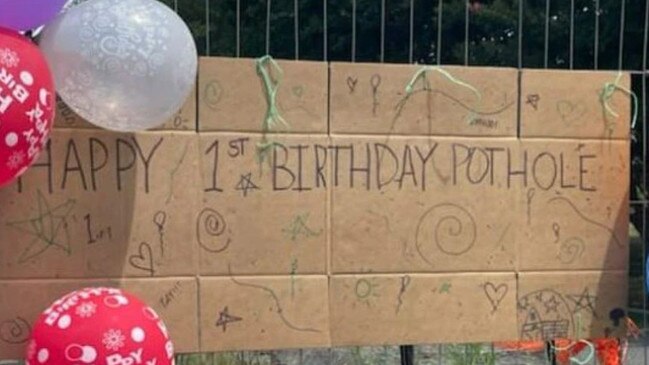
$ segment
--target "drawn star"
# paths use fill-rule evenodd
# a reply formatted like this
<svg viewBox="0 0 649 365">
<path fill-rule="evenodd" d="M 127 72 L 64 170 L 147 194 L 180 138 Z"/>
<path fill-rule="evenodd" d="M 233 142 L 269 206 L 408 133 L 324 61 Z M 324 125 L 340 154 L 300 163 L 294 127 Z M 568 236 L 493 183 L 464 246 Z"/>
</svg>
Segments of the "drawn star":
<svg viewBox="0 0 649 365">
<path fill-rule="evenodd" d="M 446 282 L 447 283 L 443 283 L 439 291 L 440 295 L 442 293 L 450 293 L 451 285 L 450 283 Z"/>
<path fill-rule="evenodd" d="M 549 300 L 543 303 L 546 309 L 546 314 L 550 313 L 551 312 L 557 312 L 557 309 L 560 304 L 553 295 Z"/>
<path fill-rule="evenodd" d="M 595 302 L 598 298 L 596 296 L 590 295 L 588 287 L 586 287 L 583 292 L 579 295 L 567 295 L 567 298 L 571 300 L 575 305 L 573 312 L 575 314 L 584 310 L 589 311 L 593 316 L 597 318 L 597 315 L 595 311 Z"/>
<path fill-rule="evenodd" d="M 64 203 L 52 208 L 40 191 L 37 192 L 37 213 L 34 217 L 20 221 L 7 222 L 7 225 L 32 237 L 32 240 L 19 257 L 19 263 L 23 263 L 35 258 L 42 254 L 51 248 L 62 250 L 69 255 L 71 254 L 70 235 L 68 225 L 68 219 L 76 203 L 76 201 L 70 199 Z"/>
<path fill-rule="evenodd" d="M 229 309 L 227 306 L 219 313 L 219 317 L 216 323 L 217 328 L 218 327 L 222 327 L 224 333 L 227 329 L 227 324 L 232 323 L 238 322 L 244 320 L 240 317 L 234 316 L 229 314 Z"/>
<path fill-rule="evenodd" d="M 247 173 L 249 174 L 242 175 L 240 180 L 236 186 L 236 190 L 242 191 L 244 197 L 246 197 L 250 191 L 257 190 L 261 189 L 252 181 L 252 173 Z"/>
<path fill-rule="evenodd" d="M 307 223 L 309 218 L 309 213 L 305 213 L 307 214 L 297 215 L 291 224 L 286 228 L 281 230 L 293 241 L 297 241 L 295 240 L 301 236 L 302 236 L 306 239 L 311 237 L 315 237 L 319 236 L 323 232 L 321 230 L 317 232 L 308 227 Z"/>
<path fill-rule="evenodd" d="M 518 307 L 523 310 L 527 309 L 529 305 L 529 302 L 527 297 L 523 297 L 518 303 Z"/>
<path fill-rule="evenodd" d="M 535 110 L 538 110 L 538 104 L 540 100 L 540 96 L 537 94 L 533 94 L 531 95 L 527 95 L 526 105 L 527 104 L 528 104 L 532 106 Z"/>
</svg>

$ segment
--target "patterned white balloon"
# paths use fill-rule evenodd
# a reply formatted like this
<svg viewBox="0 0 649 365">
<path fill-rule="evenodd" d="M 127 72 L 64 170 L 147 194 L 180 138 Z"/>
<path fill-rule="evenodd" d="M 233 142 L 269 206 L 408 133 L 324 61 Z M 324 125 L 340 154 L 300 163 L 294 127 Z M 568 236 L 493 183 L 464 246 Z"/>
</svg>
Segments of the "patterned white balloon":
<svg viewBox="0 0 649 365">
<path fill-rule="evenodd" d="M 183 20 L 168 7 L 155 0 L 90 0 L 72 8 L 44 29 L 40 44 L 51 66 L 58 92 L 64 101 L 81 116 L 94 124 L 103 128 L 120 131 L 134 131 L 148 129 L 162 124 L 181 108 L 195 83 L 197 67 L 197 51 L 192 35 Z"/>
</svg>

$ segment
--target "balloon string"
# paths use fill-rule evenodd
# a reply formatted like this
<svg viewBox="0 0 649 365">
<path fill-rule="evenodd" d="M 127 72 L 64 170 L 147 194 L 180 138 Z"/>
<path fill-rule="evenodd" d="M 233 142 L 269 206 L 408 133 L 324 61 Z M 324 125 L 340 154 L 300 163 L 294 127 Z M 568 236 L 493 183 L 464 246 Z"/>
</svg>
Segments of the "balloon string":
<svg viewBox="0 0 649 365">
<path fill-rule="evenodd" d="M 262 140 L 258 145 L 258 158 L 260 162 L 263 162 L 266 156 L 273 148 L 280 143 L 268 141 L 267 134 L 273 131 L 279 126 L 290 127 L 284 118 L 280 114 L 277 104 L 277 95 L 283 74 L 281 67 L 278 64 L 269 54 L 256 60 L 255 64 L 257 73 L 261 79 L 267 104 L 267 110 L 264 118 L 262 122 Z"/>
<path fill-rule="evenodd" d="M 437 66 L 423 66 L 415 73 L 405 89 L 407 99 L 415 92 L 414 86 L 421 78 L 424 83 L 424 90 L 429 90 L 429 82 L 427 78 L 427 72 L 437 72 L 454 84 L 465 88 L 471 91 L 475 94 L 478 103 L 480 103 L 482 99 L 482 95 L 475 87 L 468 83 L 457 78 L 447 71 Z M 476 118 L 476 112 L 471 111 L 468 120 L 469 124 L 473 124 Z"/>
<path fill-rule="evenodd" d="M 608 115 L 612 116 L 615 118 L 619 118 L 619 114 L 614 110 L 609 103 L 615 92 L 619 90 L 625 93 L 631 97 L 633 102 L 633 114 L 631 124 L 631 129 L 634 129 L 637 121 L 638 113 L 638 99 L 636 94 L 631 90 L 619 84 L 624 74 L 620 71 L 614 81 L 605 83 L 600 95 L 600 102 L 604 110 L 605 119 L 608 127 L 612 124 L 608 122 Z"/>
</svg>

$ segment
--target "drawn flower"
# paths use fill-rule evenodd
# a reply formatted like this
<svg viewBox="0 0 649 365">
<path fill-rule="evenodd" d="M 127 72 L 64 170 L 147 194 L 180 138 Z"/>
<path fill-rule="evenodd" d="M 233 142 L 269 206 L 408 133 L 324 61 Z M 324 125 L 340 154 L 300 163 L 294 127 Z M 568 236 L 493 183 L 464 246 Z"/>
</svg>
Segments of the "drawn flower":
<svg viewBox="0 0 649 365">
<path fill-rule="evenodd" d="M 76 314 L 80 317 L 84 318 L 88 318 L 95 314 L 96 310 L 96 304 L 95 304 L 91 302 L 85 302 L 81 304 L 76 308 Z"/>
<path fill-rule="evenodd" d="M 0 65 L 3 65 L 9 68 L 17 67 L 20 62 L 20 59 L 15 51 L 13 51 L 7 48 L 4 48 L 0 49 Z"/>
<path fill-rule="evenodd" d="M 25 160 L 25 155 L 23 151 L 14 151 L 9 157 L 6 164 L 9 169 L 14 170 L 18 169 L 18 168 L 24 164 Z"/>
<path fill-rule="evenodd" d="M 108 350 L 115 351 L 124 346 L 125 337 L 120 330 L 112 329 L 103 334 L 103 343 Z"/>
</svg>

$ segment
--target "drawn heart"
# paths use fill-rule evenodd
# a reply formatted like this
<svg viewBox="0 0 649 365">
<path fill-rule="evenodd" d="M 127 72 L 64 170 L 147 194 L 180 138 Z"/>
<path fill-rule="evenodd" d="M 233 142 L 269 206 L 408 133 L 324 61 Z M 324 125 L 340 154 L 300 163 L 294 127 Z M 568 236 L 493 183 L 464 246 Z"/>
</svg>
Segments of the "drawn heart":
<svg viewBox="0 0 649 365">
<path fill-rule="evenodd" d="M 484 285 L 484 289 L 485 293 L 491 304 L 493 308 L 493 312 L 497 310 L 500 303 L 504 298 L 508 292 L 508 288 L 507 284 L 501 284 L 497 286 L 490 282 L 489 282 Z"/>
<path fill-rule="evenodd" d="M 304 90 L 303 86 L 296 86 L 292 88 L 292 92 L 296 97 L 301 98 L 302 98 Z"/>
<path fill-rule="evenodd" d="M 579 119 L 586 113 L 586 108 L 582 101 L 576 103 L 566 100 L 562 100 L 556 103 L 556 108 L 558 113 L 563 122 L 568 124 Z"/>
<path fill-rule="evenodd" d="M 138 254 L 132 255 L 129 258 L 129 263 L 135 268 L 144 271 L 148 272 L 153 277 L 155 272 L 154 273 L 153 253 L 150 245 L 145 242 L 141 242 L 138 249 Z"/>
<path fill-rule="evenodd" d="M 357 78 L 353 78 L 350 76 L 349 78 L 348 76 L 346 81 L 351 93 L 353 93 L 355 90 L 356 85 L 358 81 L 358 79 Z"/>
</svg>

